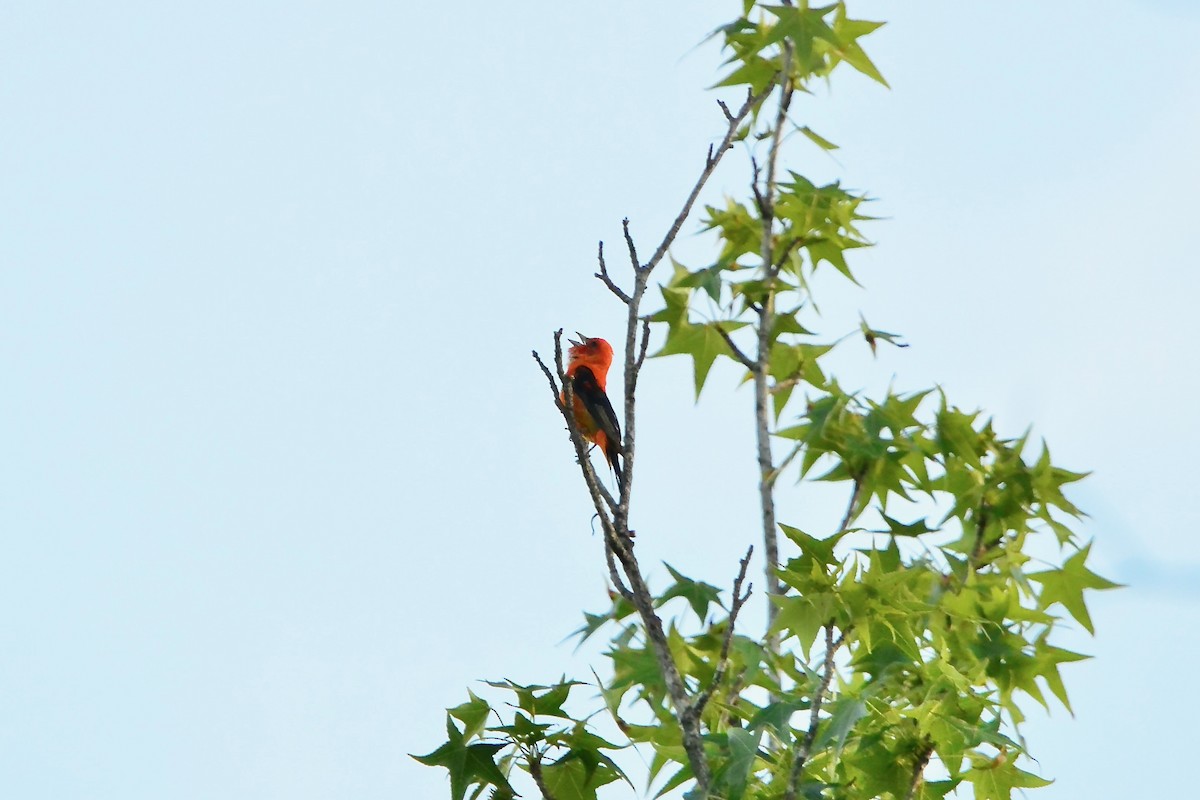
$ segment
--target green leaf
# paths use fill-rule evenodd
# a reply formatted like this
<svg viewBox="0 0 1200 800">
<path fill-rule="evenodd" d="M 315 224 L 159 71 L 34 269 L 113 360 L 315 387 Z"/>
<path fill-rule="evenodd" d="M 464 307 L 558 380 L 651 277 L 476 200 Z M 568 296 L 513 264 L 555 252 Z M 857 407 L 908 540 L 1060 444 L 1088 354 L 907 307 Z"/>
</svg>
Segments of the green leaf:
<svg viewBox="0 0 1200 800">
<path fill-rule="evenodd" d="M 448 714 L 462 722 L 464 726 L 464 739 L 469 740 L 474 738 L 481 733 L 491 710 L 487 702 L 475 695 L 472 691 L 468 690 L 469 696 L 469 701 L 453 708 L 448 709 Z"/>
<path fill-rule="evenodd" d="M 822 137 L 814 131 L 808 126 L 799 127 L 799 131 L 807 137 L 811 141 L 819 147 L 827 151 L 838 150 L 839 146 Z"/>
<path fill-rule="evenodd" d="M 451 796 L 453 800 L 462 800 L 471 784 L 489 785 L 511 792 L 512 788 L 495 762 L 495 753 L 506 746 L 501 744 L 489 744 L 479 743 L 468 745 L 448 714 L 447 719 L 448 742 L 426 756 L 410 756 L 427 766 L 441 766 L 449 770 L 451 783 Z"/>
<path fill-rule="evenodd" d="M 938 530 L 929 528 L 925 519 L 920 519 L 912 523 L 903 523 L 881 512 L 880 515 L 887 525 L 889 529 L 887 532 L 894 536 L 905 537 L 915 537 Z"/>
<path fill-rule="evenodd" d="M 713 784 L 719 791 L 719 796 L 728 800 L 740 800 L 745 793 L 748 778 L 757 755 L 761 732 L 756 733 L 740 728 L 732 727 L 725 733 L 728 755 L 713 776 Z"/>
<path fill-rule="evenodd" d="M 829 706 L 830 718 L 821 727 L 817 738 L 814 743 L 815 750 L 821 751 L 833 744 L 834 750 L 833 757 L 835 761 L 840 755 L 847 739 L 857 722 L 868 715 L 866 703 L 859 697 L 845 697 L 836 701 Z"/>
<path fill-rule="evenodd" d="M 1084 600 L 1084 591 L 1089 590 L 1107 590 L 1123 586 L 1108 580 L 1088 570 L 1084 565 L 1091 547 L 1091 542 L 1066 561 L 1061 569 L 1053 569 L 1027 575 L 1030 580 L 1042 584 L 1042 590 L 1039 596 L 1039 608 L 1044 609 L 1056 603 L 1060 604 L 1090 633 L 1094 634 L 1094 628 Z"/>
<path fill-rule="evenodd" d="M 661 596 L 655 604 L 661 606 L 671 599 L 677 597 L 684 598 L 689 604 L 699 620 L 703 622 L 707 617 L 709 606 L 713 604 L 721 606 L 720 597 L 720 589 L 713 585 L 691 579 L 675 570 L 671 565 L 663 562 L 675 581 Z"/>
<path fill-rule="evenodd" d="M 690 767 L 685 765 L 672 776 L 655 795 L 656 800 L 684 783 L 693 777 Z"/>
<path fill-rule="evenodd" d="M 556 800 L 596 800 L 598 785 L 588 773 L 587 767 L 581 760 L 572 758 L 563 760 L 543 767 L 543 777 L 546 787 Z"/>
<path fill-rule="evenodd" d="M 539 743 L 545 739 L 545 734 L 551 727 L 550 725 L 534 723 L 531 719 L 524 714 L 518 712 L 514 716 L 513 724 L 494 727 L 493 731 L 506 734 L 516 741 L 526 746 L 530 746 Z"/>
<path fill-rule="evenodd" d="M 811 708 L 809 702 L 805 700 L 791 700 L 770 703 L 762 707 L 747 723 L 747 728 L 753 732 L 770 728 L 777 737 L 782 737 L 790 727 L 791 720 L 795 713 Z"/>
<path fill-rule="evenodd" d="M 654 355 L 658 357 L 677 354 L 690 355 L 694 359 L 695 391 L 698 399 L 712 365 L 718 355 L 722 355 L 732 357 L 732 353 L 718 329 L 718 325 L 727 332 L 746 325 L 745 323 L 729 322 L 721 322 L 698 325 L 687 322 L 680 322 L 671 326 L 663 347 Z"/>
<path fill-rule="evenodd" d="M 890 86 L 858 42 L 858 39 L 879 29 L 885 23 L 862 20 L 853 20 L 845 18 L 845 5 L 839 5 L 837 17 L 832 27 L 839 41 L 832 51 L 833 55 L 849 64 L 858 71 L 886 87 Z"/>
<path fill-rule="evenodd" d="M 1039 788 L 1049 785 L 1053 782 L 1017 768 L 1002 752 L 1001 756 L 988 760 L 981 766 L 974 767 L 965 773 L 965 779 L 973 784 L 975 800 L 1010 800 L 1014 788 Z"/>
<path fill-rule="evenodd" d="M 793 564 L 789 564 L 788 569 L 804 571 L 808 569 L 811 564 L 817 564 L 823 567 L 834 566 L 840 563 L 834 552 L 836 546 L 847 532 L 840 532 L 823 539 L 818 539 L 807 534 L 798 528 L 779 522 L 779 527 L 787 537 L 800 548 L 802 556 Z"/>
</svg>

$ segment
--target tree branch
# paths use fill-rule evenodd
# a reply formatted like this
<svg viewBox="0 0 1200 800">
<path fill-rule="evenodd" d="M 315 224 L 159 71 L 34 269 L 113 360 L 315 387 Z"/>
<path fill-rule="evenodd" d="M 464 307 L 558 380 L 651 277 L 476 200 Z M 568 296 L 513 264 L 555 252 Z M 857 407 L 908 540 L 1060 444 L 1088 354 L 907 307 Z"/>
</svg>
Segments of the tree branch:
<svg viewBox="0 0 1200 800">
<path fill-rule="evenodd" d="M 844 639 L 844 635 L 835 641 L 833 635 L 833 622 L 824 625 L 826 649 L 821 680 L 812 696 L 809 726 L 797 752 L 792 767 L 788 786 L 783 800 L 795 800 L 797 795 L 804 766 L 809 756 L 816 737 L 822 706 L 834 673 L 834 654 Z"/>
<path fill-rule="evenodd" d="M 913 800 L 919 787 L 923 781 L 923 773 L 930 760 L 933 750 L 933 745 L 927 739 L 922 748 L 918 751 L 911 775 L 909 787 L 905 796 L 905 800 Z"/>
<path fill-rule="evenodd" d="M 776 271 L 772 259 L 775 174 L 782 128 L 791 99 L 790 70 L 793 48 L 791 40 L 785 40 L 783 68 L 777 79 L 783 89 L 777 113 L 768 158 L 764 185 L 761 193 L 758 186 L 758 164 L 753 162 L 755 175 L 752 185 L 762 218 L 762 237 L 759 250 L 767 293 L 757 311 L 759 318 L 755 367 L 751 372 L 754 378 L 757 455 L 760 478 L 760 500 L 765 550 L 765 569 L 768 597 L 768 630 L 772 629 L 778 608 L 769 598 L 780 593 L 780 582 L 776 573 L 779 563 L 779 554 L 773 493 L 774 469 L 770 435 L 768 376 L 772 329 L 774 324 L 775 288 Z M 768 633 L 767 648 L 778 653 L 780 642 L 778 633 Z M 774 90 L 774 81 L 765 91 Z"/>
<path fill-rule="evenodd" d="M 641 272 L 642 268 L 637 253 L 636 247 L 631 235 L 629 227 L 629 220 L 627 217 L 622 220 L 623 233 L 632 267 L 635 273 Z"/>
<path fill-rule="evenodd" d="M 724 636 L 716 670 L 709 685 L 696 699 L 693 704 L 695 716 L 699 718 L 713 693 L 722 681 L 729 662 L 729 654 L 737 617 L 742 607 L 751 595 L 752 584 L 742 594 L 741 589 L 753 551 L 753 546 L 750 546 L 740 563 L 739 571 L 733 586 L 732 603 L 727 629 Z"/>
<path fill-rule="evenodd" d="M 635 379 L 639 374 L 647 353 L 650 331 L 650 320 L 647 318 L 643 318 L 641 345 L 638 356 L 635 363 L 635 372 L 634 370 Z"/>
<path fill-rule="evenodd" d="M 732 352 L 735 359 L 746 368 L 752 372 L 757 369 L 758 366 L 755 361 L 751 359 L 738 347 L 729 334 L 718 323 L 715 328 Z"/>
<path fill-rule="evenodd" d="M 599 272 L 593 276 L 604 282 L 611 292 L 617 296 L 623 302 L 628 305 L 631 299 L 622 289 L 613 282 L 608 273 L 604 256 L 603 245 L 603 241 L 599 241 L 598 252 Z"/>
<path fill-rule="evenodd" d="M 730 149 L 742 122 L 773 87 L 769 87 L 757 95 L 750 92 L 736 114 L 726 113 L 728 128 L 715 152 L 710 147 L 701 175 L 687 197 L 682 208 L 651 258 L 641 265 L 627 219 L 623 220 L 623 232 L 634 274 L 634 288 L 627 295 L 611 281 L 600 249 L 600 278 L 627 306 L 624 358 L 624 438 L 622 443 L 623 475 L 618 487 L 618 501 L 614 501 L 597 478 L 574 418 L 571 387 L 562 368 L 561 329 L 555 333 L 555 351 L 559 384 L 535 351 L 534 356 L 546 376 L 555 395 L 555 401 L 566 420 L 581 468 L 604 532 L 606 552 L 615 586 L 637 609 L 643 625 L 647 642 L 653 652 L 681 727 L 683 744 L 700 796 L 706 796 L 711 783 L 711 773 L 705 756 L 697 709 L 689 700 L 687 688 L 671 654 L 663 627 L 633 551 L 631 534 L 628 523 L 634 472 L 636 432 L 636 401 L 635 390 L 648 345 L 649 321 L 640 317 L 639 310 L 652 271 L 663 258 L 688 217 L 699 194 L 725 153 Z M 614 561 L 619 564 L 627 580 L 627 587 L 620 582 Z M 642 329 L 640 347 L 637 339 L 639 321 Z"/>
<path fill-rule="evenodd" d="M 621 578 L 615 562 L 613 550 L 606 536 L 605 541 L 605 554 L 611 580 L 616 591 L 627 601 L 633 604 L 633 600 L 631 592 L 625 585 Z"/>
<path fill-rule="evenodd" d="M 555 796 L 548 789 L 544 781 L 544 776 L 542 771 L 541 756 L 540 752 L 535 754 L 530 754 L 526 759 L 529 765 L 530 774 L 542 796 L 543 800 L 556 800 Z"/>
<path fill-rule="evenodd" d="M 748 91 L 746 99 L 737 112 L 731 116 L 723 103 L 721 104 L 727 118 L 728 126 L 726 133 L 711 155 L 706 160 L 705 167 L 696 183 L 686 199 L 682 208 L 662 241 L 643 268 L 647 273 L 659 263 L 677 236 L 683 223 L 690 215 L 692 207 L 700 192 L 720 161 L 725 152 L 731 148 L 740 126 L 752 109 L 758 105 L 773 89 L 774 85 L 768 85 L 763 91 L 757 94 Z"/>
</svg>

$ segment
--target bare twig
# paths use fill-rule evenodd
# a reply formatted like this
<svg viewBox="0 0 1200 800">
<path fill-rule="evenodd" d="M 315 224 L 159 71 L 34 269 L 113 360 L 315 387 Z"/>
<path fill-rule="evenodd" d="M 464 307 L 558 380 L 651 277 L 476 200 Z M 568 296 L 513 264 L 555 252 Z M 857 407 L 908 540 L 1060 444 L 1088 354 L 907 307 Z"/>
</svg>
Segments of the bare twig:
<svg viewBox="0 0 1200 800">
<path fill-rule="evenodd" d="M 624 599 L 632 604 L 633 600 L 630 590 L 625 585 L 621 578 L 615 562 L 613 550 L 606 537 L 605 544 L 605 554 L 611 580 L 615 589 Z"/>
<path fill-rule="evenodd" d="M 745 579 L 747 568 L 753 552 L 752 545 L 741 560 L 738 574 L 734 582 L 731 607 L 727 630 L 725 631 L 717 667 L 709 686 L 699 694 L 693 704 L 695 716 L 699 717 L 715 691 L 721 683 L 728 666 L 730 649 L 735 630 L 736 619 L 742 607 L 751 595 L 752 584 L 742 594 L 742 586 Z"/>
<path fill-rule="evenodd" d="M 734 117 L 730 111 L 728 107 L 722 100 L 718 99 L 717 102 L 723 113 L 727 121 L 733 121 Z"/>
<path fill-rule="evenodd" d="M 774 469 L 769 477 L 770 484 L 774 484 L 780 476 L 803 449 L 802 443 L 797 443 L 788 454 Z"/>
<path fill-rule="evenodd" d="M 757 95 L 748 90 L 746 100 L 736 113 L 729 118 L 727 132 L 711 157 L 706 160 L 705 169 L 685 201 L 683 207 L 657 249 L 643 267 L 647 272 L 653 269 L 662 259 L 678 234 L 684 222 L 688 217 L 696 199 L 725 152 L 731 148 L 740 126 L 752 109 L 758 105 L 773 89 L 774 85 L 769 85 Z"/>
<path fill-rule="evenodd" d="M 718 323 L 715 328 L 733 354 L 735 359 L 745 367 L 752 372 L 757 369 L 757 365 L 755 361 L 751 359 L 738 347 L 729 334 Z"/>
<path fill-rule="evenodd" d="M 631 235 L 628 218 L 624 218 L 622 221 L 623 232 L 628 252 L 634 272 L 636 273 L 642 270 L 638 257 L 636 247 Z"/>
<path fill-rule="evenodd" d="M 640 370 L 647 354 L 650 331 L 650 320 L 647 318 L 643 318 L 642 332 L 640 349 L 635 364 L 635 377 L 640 374 Z"/>
<path fill-rule="evenodd" d="M 844 639 L 844 635 L 835 641 L 833 634 L 833 622 L 824 625 L 826 646 L 822 677 L 810 700 L 810 716 L 809 725 L 797 751 L 792 767 L 788 786 L 783 800 L 795 800 L 798 790 L 804 766 L 809 756 L 816 737 L 823 703 L 834 674 L 834 655 Z"/>
<path fill-rule="evenodd" d="M 629 304 L 631 298 L 618 286 L 612 280 L 607 271 L 603 248 L 603 241 L 599 241 L 598 252 L 599 272 L 594 275 L 601 280 L 609 289 L 613 293 L 626 304 Z"/>
</svg>

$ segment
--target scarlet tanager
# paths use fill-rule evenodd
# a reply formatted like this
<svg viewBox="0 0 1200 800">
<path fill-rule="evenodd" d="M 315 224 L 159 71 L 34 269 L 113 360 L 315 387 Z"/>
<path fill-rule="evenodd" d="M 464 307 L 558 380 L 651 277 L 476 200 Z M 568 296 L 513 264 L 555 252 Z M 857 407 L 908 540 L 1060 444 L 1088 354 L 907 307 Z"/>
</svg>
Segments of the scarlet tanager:
<svg viewBox="0 0 1200 800">
<path fill-rule="evenodd" d="M 613 348 L 604 338 L 588 338 L 578 333 L 579 341 L 569 339 L 568 364 L 566 375 L 572 386 L 574 415 L 581 434 L 600 448 L 614 472 L 619 486 L 622 476 L 620 461 L 620 425 L 613 407 L 606 394 L 606 378 L 613 359 Z"/>
</svg>

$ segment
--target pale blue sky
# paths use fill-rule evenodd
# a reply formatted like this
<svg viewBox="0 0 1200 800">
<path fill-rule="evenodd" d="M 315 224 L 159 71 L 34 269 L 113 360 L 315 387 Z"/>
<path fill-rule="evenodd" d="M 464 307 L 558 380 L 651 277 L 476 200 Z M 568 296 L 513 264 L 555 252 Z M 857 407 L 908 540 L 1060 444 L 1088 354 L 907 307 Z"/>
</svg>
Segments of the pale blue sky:
<svg viewBox="0 0 1200 800">
<path fill-rule="evenodd" d="M 675 213 L 721 120 L 710 93 L 719 54 L 696 43 L 739 2 L 623 2 L 583 5 L 556 3 L 7 3 L 0 19 L 0 573 L 0 796 L 15 798 L 445 798 L 445 775 L 408 759 L 439 744 L 444 713 L 476 678 L 586 676 L 588 659 L 558 642 L 603 601 L 604 569 L 571 453 L 530 354 L 558 327 L 617 337 L 622 311 L 592 277 L 596 239 L 618 243 L 622 215 L 647 249 Z M 1033 798 L 1184 796 L 1197 701 L 1180 666 L 1200 656 L 1200 520 L 1191 473 L 1200 438 L 1188 408 L 1200 390 L 1192 344 L 1197 335 L 1194 187 L 1200 184 L 1200 5 L 1185 1 L 967 3 L 853 3 L 856 15 L 892 21 L 868 42 L 893 91 L 846 74 L 799 113 L 842 148 L 833 160 L 797 141 L 789 166 L 871 192 L 883 220 L 867 230 L 880 245 L 854 262 L 867 291 L 828 285 L 830 329 L 858 314 L 913 343 L 874 362 L 846 357 L 844 383 L 919 388 L 939 381 L 960 406 L 983 406 L 1013 435 L 1032 422 L 1064 466 L 1097 471 L 1074 496 L 1090 512 L 1096 569 L 1132 587 L 1093 600 L 1098 639 L 1068 635 L 1062 642 L 1100 657 L 1065 669 L 1077 716 L 1034 714 L 1026 733 L 1044 774 L 1059 781 Z M 643 381 L 637 522 L 642 557 L 724 585 L 753 533 L 755 493 L 749 395 L 725 369 L 694 407 L 687 362 L 653 361 Z M 783 498 L 783 521 L 831 518 L 829 499 L 802 489 Z M 708 199 L 743 190 L 733 168 L 718 175 Z M 705 244 L 688 230 L 676 254 L 700 264 Z"/>
</svg>

